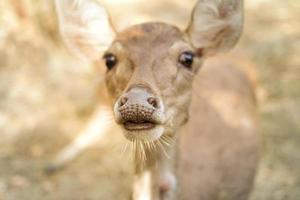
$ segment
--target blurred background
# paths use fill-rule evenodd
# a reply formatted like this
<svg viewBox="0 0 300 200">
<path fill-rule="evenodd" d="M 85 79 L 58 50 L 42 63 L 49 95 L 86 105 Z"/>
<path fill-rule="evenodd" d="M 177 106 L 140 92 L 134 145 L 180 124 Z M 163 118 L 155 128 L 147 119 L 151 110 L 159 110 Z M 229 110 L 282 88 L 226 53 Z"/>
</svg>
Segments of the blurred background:
<svg viewBox="0 0 300 200">
<path fill-rule="evenodd" d="M 43 169 L 59 150 L 68 144 L 84 126 L 97 102 L 97 87 L 101 78 L 95 69 L 72 56 L 63 45 L 58 33 L 57 22 L 52 1 L 36 0 L 0 0 L 0 200 L 45 200 L 62 199 L 82 200 L 109 199 L 122 200 L 128 198 L 132 179 L 130 163 L 127 154 L 121 154 L 124 143 L 123 137 L 111 131 L 109 137 L 101 141 L 84 152 L 62 171 L 50 176 L 44 174 Z M 257 173 L 256 181 L 251 200 L 300 200 L 300 31 L 300 0 L 250 0 L 245 2 L 246 20 L 244 34 L 236 49 L 243 53 L 243 59 L 247 59 L 256 72 L 258 81 L 256 89 L 260 122 L 260 136 L 262 143 L 262 158 Z M 183 1 L 179 0 L 99 0 L 110 12 L 115 25 L 118 30 L 135 23 L 156 20 L 175 24 L 180 27 L 185 27 L 189 20 L 191 10 L 196 1 L 192 0 Z"/>
</svg>

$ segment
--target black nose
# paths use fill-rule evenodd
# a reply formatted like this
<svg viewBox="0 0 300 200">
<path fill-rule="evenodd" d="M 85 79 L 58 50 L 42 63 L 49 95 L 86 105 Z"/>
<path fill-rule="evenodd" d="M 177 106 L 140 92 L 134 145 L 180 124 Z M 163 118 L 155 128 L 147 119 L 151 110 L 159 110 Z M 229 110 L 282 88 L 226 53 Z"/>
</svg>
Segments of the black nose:
<svg viewBox="0 0 300 200">
<path fill-rule="evenodd" d="M 158 108 L 158 102 L 156 98 L 154 97 L 149 97 L 147 100 L 147 102 L 155 108 Z"/>
<path fill-rule="evenodd" d="M 119 101 L 119 107 L 121 107 L 125 105 L 127 103 L 128 99 L 127 97 L 121 97 Z"/>
<path fill-rule="evenodd" d="M 122 121 L 128 121 L 137 123 L 140 122 L 152 121 L 153 112 L 154 114 L 158 109 L 159 111 L 159 100 L 153 94 L 149 93 L 146 89 L 138 87 L 137 88 L 133 88 L 121 97 L 118 102 L 118 110 L 122 119 Z"/>
</svg>

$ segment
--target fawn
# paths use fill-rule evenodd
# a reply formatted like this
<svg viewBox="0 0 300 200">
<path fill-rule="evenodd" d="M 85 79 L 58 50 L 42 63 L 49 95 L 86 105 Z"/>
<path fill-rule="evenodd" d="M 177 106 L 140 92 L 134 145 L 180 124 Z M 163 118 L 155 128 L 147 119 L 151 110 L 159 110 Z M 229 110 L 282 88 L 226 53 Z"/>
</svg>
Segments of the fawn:
<svg viewBox="0 0 300 200">
<path fill-rule="evenodd" d="M 56 4 L 62 36 L 69 47 L 78 54 L 92 61 L 96 64 L 106 66 L 104 90 L 108 93 L 116 124 L 120 126 L 125 137 L 133 143 L 135 158 L 135 177 L 132 196 L 132 200 L 218 200 L 246 200 L 252 187 L 258 156 L 258 142 L 256 134 L 255 98 L 252 86 L 246 75 L 239 68 L 217 61 L 212 61 L 201 70 L 201 67 L 206 59 L 218 53 L 226 52 L 236 44 L 242 32 L 243 26 L 243 0 L 199 0 L 194 8 L 188 28 L 183 31 L 176 27 L 165 23 L 146 23 L 135 25 L 118 32 L 114 28 L 106 11 L 98 2 L 91 0 L 56 0 Z M 105 111 L 100 106 L 90 123 L 86 130 L 87 140 L 94 140 L 101 128 L 105 120 Z M 85 145 L 75 142 L 72 147 L 68 147 L 56 160 L 57 165 L 62 165 L 69 159 L 73 158 Z"/>
</svg>

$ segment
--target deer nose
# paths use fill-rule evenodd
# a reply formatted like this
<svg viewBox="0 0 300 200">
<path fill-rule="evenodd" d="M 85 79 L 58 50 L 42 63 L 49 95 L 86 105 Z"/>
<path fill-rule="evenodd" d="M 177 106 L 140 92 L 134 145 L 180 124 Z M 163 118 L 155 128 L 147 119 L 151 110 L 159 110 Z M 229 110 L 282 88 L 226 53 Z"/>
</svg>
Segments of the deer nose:
<svg viewBox="0 0 300 200">
<path fill-rule="evenodd" d="M 137 87 L 131 89 L 125 94 L 120 98 L 116 104 L 116 112 L 117 112 L 120 119 L 123 123 L 126 122 L 142 123 L 145 122 L 155 122 L 156 118 L 155 116 L 157 112 L 161 112 L 161 108 L 162 108 L 159 98 L 154 95 L 146 89 L 141 87 Z"/>
<path fill-rule="evenodd" d="M 157 98 L 153 97 L 149 97 L 147 100 L 148 104 L 150 104 L 152 107 L 157 109 L 158 107 L 158 102 Z M 123 107 L 128 101 L 128 97 L 126 95 L 125 97 L 121 97 L 118 104 L 119 104 L 119 107 Z"/>
</svg>

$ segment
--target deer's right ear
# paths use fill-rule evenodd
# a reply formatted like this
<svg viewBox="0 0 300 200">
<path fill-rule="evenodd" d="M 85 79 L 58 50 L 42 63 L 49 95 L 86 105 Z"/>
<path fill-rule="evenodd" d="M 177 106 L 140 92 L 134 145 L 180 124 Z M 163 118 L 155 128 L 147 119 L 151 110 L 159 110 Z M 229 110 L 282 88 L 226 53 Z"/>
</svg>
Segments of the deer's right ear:
<svg viewBox="0 0 300 200">
<path fill-rule="evenodd" d="M 101 57 L 101 53 L 108 47 L 113 40 L 115 35 L 115 32 L 112 26 L 111 27 L 109 16 L 104 8 L 99 5 L 95 0 L 55 0 L 56 8 L 58 16 L 60 31 L 66 44 L 67 44 L 70 49 L 78 55 L 86 59 L 93 60 L 99 59 Z"/>
</svg>

